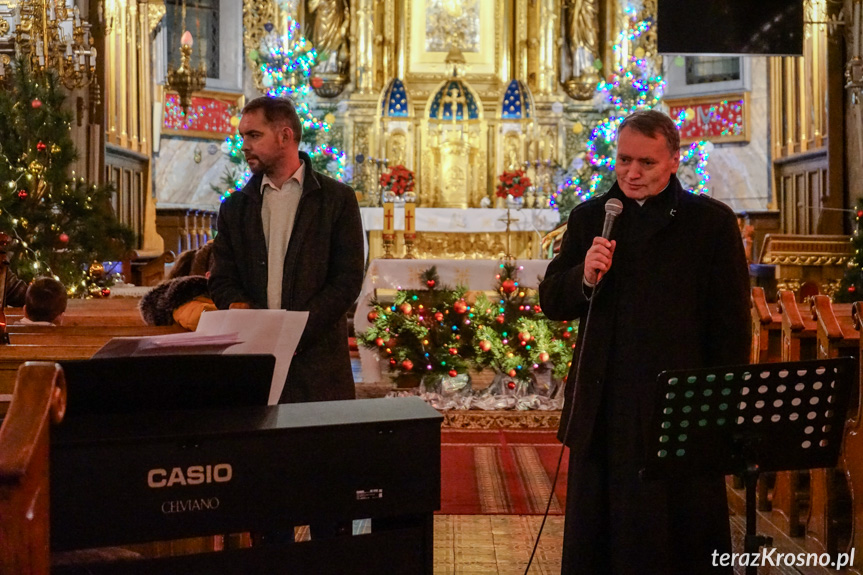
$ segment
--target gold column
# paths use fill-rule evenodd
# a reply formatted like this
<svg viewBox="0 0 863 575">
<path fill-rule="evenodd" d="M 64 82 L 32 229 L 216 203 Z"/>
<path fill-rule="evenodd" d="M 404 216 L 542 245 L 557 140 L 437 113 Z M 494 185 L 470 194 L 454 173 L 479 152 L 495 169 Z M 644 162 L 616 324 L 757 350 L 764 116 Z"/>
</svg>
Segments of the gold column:
<svg viewBox="0 0 863 575">
<path fill-rule="evenodd" d="M 559 0 L 540 0 L 540 28 L 538 38 L 539 42 L 538 49 L 538 63 L 537 94 L 547 96 L 557 93 L 558 63 L 559 48 L 557 41 L 560 34 L 559 17 L 560 9 Z"/>
<path fill-rule="evenodd" d="M 127 60 L 129 67 L 129 74 L 125 77 L 130 78 L 128 99 L 126 103 L 125 115 L 127 119 L 129 146 L 132 150 L 141 151 L 139 136 L 139 103 L 138 99 L 141 76 L 139 68 L 139 41 L 138 32 L 139 26 L 137 2 L 130 2 L 128 7 L 129 11 L 127 25 Z"/>
<path fill-rule="evenodd" d="M 117 59 L 119 67 L 119 80 L 116 85 L 118 90 L 117 95 L 117 109 L 119 137 L 119 143 L 123 148 L 128 147 L 128 127 L 127 123 L 128 93 L 128 81 L 129 76 L 128 55 L 129 52 L 128 15 L 127 9 L 122 8 L 118 10 L 119 20 L 114 32 L 118 35 L 117 42 L 118 49 L 117 54 Z"/>
<path fill-rule="evenodd" d="M 112 14 L 107 17 L 114 17 L 114 25 L 105 39 L 105 54 L 104 54 L 106 70 L 106 85 L 104 88 L 104 96 L 106 104 L 106 124 L 107 140 L 112 143 L 116 143 L 118 139 L 117 134 L 117 107 L 115 97 L 117 82 L 118 59 L 117 54 L 117 38 L 118 36 L 116 32 L 119 20 L 119 14 Z"/>
<path fill-rule="evenodd" d="M 786 149 L 784 156 L 794 154 L 795 148 L 794 144 L 797 137 L 797 132 L 795 119 L 795 113 L 796 107 L 794 87 L 796 85 L 794 61 L 790 58 L 783 58 L 783 65 L 784 75 L 782 87 L 785 98 L 785 140 Z"/>
<path fill-rule="evenodd" d="M 353 34 L 356 40 L 355 47 L 352 51 L 352 59 L 354 63 L 352 72 L 355 85 L 354 93 L 365 94 L 374 94 L 374 62 L 373 58 L 374 48 L 374 8 L 372 0 L 359 0 L 353 4 L 357 6 L 352 19 Z"/>
<path fill-rule="evenodd" d="M 528 52 L 527 48 L 528 42 L 528 0 L 515 0 L 514 25 L 512 28 L 513 34 L 511 39 L 513 48 L 512 54 L 513 60 L 512 72 L 514 78 L 518 78 L 527 83 L 529 78 L 528 69 Z"/>
<path fill-rule="evenodd" d="M 140 48 L 137 57 L 140 63 L 138 88 L 139 94 L 138 117 L 140 118 L 139 131 L 140 151 L 149 156 L 151 152 L 150 148 L 152 124 L 152 77 L 150 57 L 151 53 L 151 45 L 149 35 L 149 24 L 147 2 L 139 2 L 138 19 L 138 35 Z"/>
</svg>

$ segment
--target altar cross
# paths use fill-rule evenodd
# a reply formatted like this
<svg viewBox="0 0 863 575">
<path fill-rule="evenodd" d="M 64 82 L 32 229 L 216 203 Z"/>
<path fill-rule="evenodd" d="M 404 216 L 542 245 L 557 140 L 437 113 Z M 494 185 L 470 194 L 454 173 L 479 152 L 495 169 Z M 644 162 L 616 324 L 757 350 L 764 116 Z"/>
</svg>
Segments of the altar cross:
<svg viewBox="0 0 863 575">
<path fill-rule="evenodd" d="M 502 217 L 497 221 L 505 222 L 506 226 L 506 251 L 505 258 L 511 260 L 515 258 L 512 253 L 511 244 L 511 224 L 520 220 L 519 219 L 511 217 L 511 210 L 508 206 L 506 212 L 506 217 Z"/>
</svg>

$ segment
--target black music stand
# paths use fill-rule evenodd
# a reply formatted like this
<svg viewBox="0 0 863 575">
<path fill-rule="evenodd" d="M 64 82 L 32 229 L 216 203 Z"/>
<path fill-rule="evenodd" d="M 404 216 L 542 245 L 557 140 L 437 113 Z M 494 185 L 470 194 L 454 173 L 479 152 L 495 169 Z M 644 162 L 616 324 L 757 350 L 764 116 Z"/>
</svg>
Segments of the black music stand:
<svg viewBox="0 0 863 575">
<path fill-rule="evenodd" d="M 761 545 L 771 545 L 772 539 L 756 534 L 756 487 L 759 474 L 763 472 L 834 467 L 839 457 L 851 386 L 856 375 L 853 357 L 810 361 L 757 364 L 706 369 L 670 371 L 659 374 L 655 399 L 653 435 L 648 441 L 647 463 L 641 474 L 644 479 L 738 474 L 743 476 L 746 490 L 746 526 L 745 549 L 746 553 L 757 553 Z M 757 574 L 757 567 L 746 567 L 747 575 Z"/>
</svg>

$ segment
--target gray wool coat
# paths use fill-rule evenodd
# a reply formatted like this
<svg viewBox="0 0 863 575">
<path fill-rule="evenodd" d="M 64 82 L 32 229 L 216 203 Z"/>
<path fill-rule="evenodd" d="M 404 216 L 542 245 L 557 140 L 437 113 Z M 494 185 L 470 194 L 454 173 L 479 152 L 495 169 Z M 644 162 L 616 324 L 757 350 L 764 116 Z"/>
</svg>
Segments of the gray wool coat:
<svg viewBox="0 0 863 575">
<path fill-rule="evenodd" d="M 291 311 L 309 311 L 309 318 L 291 365 L 280 401 L 286 403 L 348 399 L 356 397 L 349 355 L 346 314 L 360 293 L 364 266 L 364 244 L 360 212 L 354 191 L 348 186 L 313 170 L 309 156 L 300 151 L 301 160 L 305 163 L 305 177 L 285 260 L 282 290 L 282 308 Z M 218 218 L 218 232 L 213 244 L 214 263 L 209 280 L 210 295 L 221 310 L 236 302 L 249 302 L 253 308 L 267 309 L 267 248 L 261 216 L 262 200 L 261 187 L 262 175 L 255 175 L 243 189 L 227 198 L 221 206 Z"/>
</svg>

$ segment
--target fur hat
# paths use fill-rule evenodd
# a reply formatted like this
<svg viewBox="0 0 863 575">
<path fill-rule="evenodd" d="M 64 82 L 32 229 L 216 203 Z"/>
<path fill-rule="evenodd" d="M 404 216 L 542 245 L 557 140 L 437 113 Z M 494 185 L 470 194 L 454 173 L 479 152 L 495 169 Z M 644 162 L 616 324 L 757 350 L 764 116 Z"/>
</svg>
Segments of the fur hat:
<svg viewBox="0 0 863 575">
<path fill-rule="evenodd" d="M 166 326 L 174 324 L 173 313 L 175 309 L 201 295 L 208 295 L 207 280 L 204 276 L 186 276 L 165 281 L 146 293 L 142 298 L 139 304 L 139 310 L 145 322 L 149 325 L 156 325 Z"/>
</svg>

